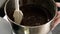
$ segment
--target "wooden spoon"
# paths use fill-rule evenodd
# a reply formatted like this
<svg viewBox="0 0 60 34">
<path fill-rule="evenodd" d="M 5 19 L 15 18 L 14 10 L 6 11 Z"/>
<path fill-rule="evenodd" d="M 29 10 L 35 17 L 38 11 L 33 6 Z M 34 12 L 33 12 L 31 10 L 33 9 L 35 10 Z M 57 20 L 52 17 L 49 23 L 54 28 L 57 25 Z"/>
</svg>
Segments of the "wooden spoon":
<svg viewBox="0 0 60 34">
<path fill-rule="evenodd" d="M 19 0 L 15 0 L 15 10 L 13 16 L 16 23 L 20 24 L 23 17 L 23 13 L 22 12 L 19 8 Z"/>
</svg>

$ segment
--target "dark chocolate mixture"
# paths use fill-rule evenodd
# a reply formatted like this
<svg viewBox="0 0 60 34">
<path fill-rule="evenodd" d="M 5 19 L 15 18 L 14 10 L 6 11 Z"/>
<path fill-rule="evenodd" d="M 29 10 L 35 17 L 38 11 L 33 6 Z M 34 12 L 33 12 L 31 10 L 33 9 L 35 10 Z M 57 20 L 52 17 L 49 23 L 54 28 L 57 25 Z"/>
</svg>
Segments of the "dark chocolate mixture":
<svg viewBox="0 0 60 34">
<path fill-rule="evenodd" d="M 29 4 L 30 5 L 25 5 L 20 7 L 24 15 L 23 19 L 21 23 L 21 25 L 30 26 L 36 26 L 44 24 L 48 22 L 48 17 L 45 12 L 49 11 L 41 6 L 37 5 Z"/>
</svg>

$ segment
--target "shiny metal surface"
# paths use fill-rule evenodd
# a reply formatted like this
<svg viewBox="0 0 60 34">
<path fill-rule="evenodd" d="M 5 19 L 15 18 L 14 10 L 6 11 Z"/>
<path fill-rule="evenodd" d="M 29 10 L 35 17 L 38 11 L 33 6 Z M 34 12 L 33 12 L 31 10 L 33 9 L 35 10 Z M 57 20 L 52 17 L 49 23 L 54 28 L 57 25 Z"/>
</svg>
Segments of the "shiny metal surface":
<svg viewBox="0 0 60 34">
<path fill-rule="evenodd" d="M 50 12 L 53 16 L 53 19 L 52 19 L 48 22 L 45 24 L 39 26 L 35 26 L 33 27 L 20 25 L 15 22 L 12 20 L 11 21 L 11 16 L 9 15 L 14 15 L 11 13 L 15 12 L 13 10 L 15 9 L 14 4 L 14 0 L 9 0 L 11 1 L 8 0 L 5 5 L 5 6 L 4 10 L 8 18 L 9 22 L 11 22 L 11 24 L 15 33 L 18 34 L 46 34 L 51 30 L 55 19 L 57 15 L 56 10 L 57 12 L 57 9 L 55 5 L 55 2 L 52 0 L 45 0 L 47 1 L 42 0 L 38 0 L 38 4 L 42 5 L 42 6 L 47 8 L 47 10 L 48 8 Z M 20 4 L 23 5 L 25 3 L 21 4 L 23 3 Z M 32 0 L 28 0 L 30 1 Z M 20 2 L 21 2 L 21 1 L 20 0 Z M 29 2 L 28 3 L 29 5 Z M 31 1 L 31 3 L 32 3 L 32 2 Z M 50 3 L 47 3 L 48 2 Z M 49 5 L 48 6 L 48 4 L 49 4 Z M 13 18 L 12 17 L 12 19 L 13 19 Z"/>
<path fill-rule="evenodd" d="M 11 24 L 1 17 L 0 18 L 0 34 L 13 34 Z"/>
</svg>

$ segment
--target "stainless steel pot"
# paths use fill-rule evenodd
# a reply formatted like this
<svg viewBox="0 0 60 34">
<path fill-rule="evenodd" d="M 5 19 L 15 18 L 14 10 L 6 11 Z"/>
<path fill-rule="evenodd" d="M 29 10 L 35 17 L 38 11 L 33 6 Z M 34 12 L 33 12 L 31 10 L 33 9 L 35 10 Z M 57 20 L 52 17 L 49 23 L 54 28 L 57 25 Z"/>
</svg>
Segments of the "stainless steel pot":
<svg viewBox="0 0 60 34">
<path fill-rule="evenodd" d="M 27 26 L 21 25 L 15 22 L 14 21 L 13 14 L 15 9 L 15 5 L 14 1 L 16 0 L 8 0 L 5 5 L 4 10 L 6 15 L 7 15 L 9 22 L 11 22 L 11 24 L 13 28 L 13 30 L 14 30 L 16 34 L 47 34 L 50 30 L 51 32 L 52 26 L 53 28 L 54 21 L 57 15 L 57 8 L 55 4 L 54 0 L 20 0 L 20 6 L 27 4 L 32 4 L 33 3 L 38 4 L 48 9 L 51 14 L 52 17 L 50 21 L 44 24 L 38 26 L 34 26 L 30 27 L 32 26 Z"/>
</svg>

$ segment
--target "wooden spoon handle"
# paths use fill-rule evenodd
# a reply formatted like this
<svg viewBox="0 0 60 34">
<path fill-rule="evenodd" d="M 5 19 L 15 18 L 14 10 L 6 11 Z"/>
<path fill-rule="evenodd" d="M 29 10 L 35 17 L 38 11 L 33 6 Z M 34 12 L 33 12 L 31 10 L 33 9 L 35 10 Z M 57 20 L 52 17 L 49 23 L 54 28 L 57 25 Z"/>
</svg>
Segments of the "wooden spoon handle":
<svg viewBox="0 0 60 34">
<path fill-rule="evenodd" d="M 15 0 L 15 9 L 19 11 L 19 0 Z"/>
</svg>

